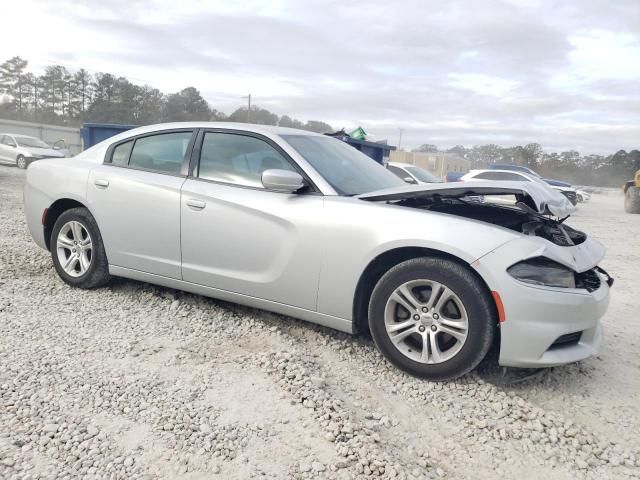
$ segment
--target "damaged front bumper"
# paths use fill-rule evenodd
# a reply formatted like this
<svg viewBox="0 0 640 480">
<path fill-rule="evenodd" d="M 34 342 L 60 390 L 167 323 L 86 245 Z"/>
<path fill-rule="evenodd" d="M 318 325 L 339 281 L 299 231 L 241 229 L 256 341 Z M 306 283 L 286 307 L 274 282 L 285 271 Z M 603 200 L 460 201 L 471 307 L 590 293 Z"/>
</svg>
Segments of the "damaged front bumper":
<svg viewBox="0 0 640 480">
<path fill-rule="evenodd" d="M 596 265 L 604 254 L 604 249 L 599 243 L 589 239 L 581 245 L 570 247 L 559 247 L 525 239 L 510 242 L 479 259 L 473 265 L 488 282 L 491 289 L 499 293 L 504 307 L 505 319 L 500 325 L 500 365 L 514 367 L 549 367 L 578 361 L 596 354 L 602 341 L 602 329 L 600 320 L 607 310 L 609 301 L 609 288 L 613 279 Z M 507 273 L 507 268 L 514 263 L 515 258 L 529 258 L 536 256 L 544 256 L 563 263 L 581 275 L 590 275 L 592 288 L 562 288 L 528 284 L 518 281 Z"/>
</svg>

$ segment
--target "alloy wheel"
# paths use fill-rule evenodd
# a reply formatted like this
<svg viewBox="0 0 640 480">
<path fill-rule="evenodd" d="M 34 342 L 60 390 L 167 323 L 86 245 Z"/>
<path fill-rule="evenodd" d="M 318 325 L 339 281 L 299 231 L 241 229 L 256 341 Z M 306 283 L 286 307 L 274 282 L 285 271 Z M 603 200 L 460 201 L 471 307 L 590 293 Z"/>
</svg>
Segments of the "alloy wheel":
<svg viewBox="0 0 640 480">
<path fill-rule="evenodd" d="M 396 288 L 387 301 L 384 316 L 386 332 L 396 349 L 411 360 L 421 363 L 436 364 L 444 362 L 454 357 L 462 348 L 467 338 L 469 326 L 467 312 L 460 298 L 447 286 L 435 281 L 425 279 L 409 281 Z"/>
<path fill-rule="evenodd" d="M 60 230 L 57 237 L 57 250 L 58 260 L 63 270 L 69 275 L 73 277 L 79 277 L 86 273 L 91 265 L 93 251 L 93 247 L 91 237 L 86 227 L 79 222 L 74 220 L 64 224 Z"/>
<path fill-rule="evenodd" d="M 27 165 L 26 163 L 26 159 L 22 156 L 19 156 L 17 159 L 17 167 L 20 169 L 25 169 Z"/>
</svg>

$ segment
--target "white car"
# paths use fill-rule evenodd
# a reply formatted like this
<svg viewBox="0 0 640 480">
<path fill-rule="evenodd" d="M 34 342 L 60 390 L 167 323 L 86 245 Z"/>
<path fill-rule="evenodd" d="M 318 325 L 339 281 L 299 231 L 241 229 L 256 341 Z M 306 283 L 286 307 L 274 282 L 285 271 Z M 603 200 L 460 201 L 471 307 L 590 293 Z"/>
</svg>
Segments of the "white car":
<svg viewBox="0 0 640 480">
<path fill-rule="evenodd" d="M 596 353 L 601 341 L 600 319 L 607 309 L 611 279 L 598 266 L 604 255 L 604 246 L 561 221 L 575 209 L 564 196 L 535 182 L 478 181 L 409 185 L 359 151 L 337 139 L 301 130 L 245 124 L 195 122 L 145 126 L 117 135 L 70 159 L 38 161 L 28 168 L 24 190 L 24 208 L 28 226 L 35 243 L 51 252 L 52 262 L 60 278 L 72 287 L 95 288 L 106 284 L 112 276 L 125 277 L 273 311 L 351 333 L 369 330 L 378 348 L 391 363 L 412 374 L 436 380 L 453 379 L 475 368 L 494 344 L 499 351 L 499 363 L 504 366 L 543 367 L 578 361 Z M 516 196 L 516 206 L 468 203 L 468 195 Z"/>
<path fill-rule="evenodd" d="M 399 162 L 389 162 L 387 165 L 388 170 L 390 171 L 407 183 L 414 184 L 420 184 L 443 183 L 443 180 L 418 166 Z"/>
<path fill-rule="evenodd" d="M 582 189 L 578 188 L 576 190 L 577 198 L 577 202 L 580 203 L 588 202 L 591 198 L 591 194 Z"/>
<path fill-rule="evenodd" d="M 489 180 L 498 181 L 521 182 L 534 182 L 545 187 L 559 192 L 563 195 L 575 206 L 578 202 L 578 198 L 576 190 L 571 187 L 556 186 L 549 184 L 540 178 L 523 172 L 511 170 L 485 169 L 478 169 L 470 171 L 461 178 L 462 181 L 475 180 Z"/>
<path fill-rule="evenodd" d="M 2 162 L 16 165 L 19 169 L 26 169 L 32 161 L 48 158 L 58 158 L 65 157 L 65 153 L 62 149 L 53 148 L 43 141 L 37 138 L 23 135 L 0 133 L 0 162 Z"/>
</svg>

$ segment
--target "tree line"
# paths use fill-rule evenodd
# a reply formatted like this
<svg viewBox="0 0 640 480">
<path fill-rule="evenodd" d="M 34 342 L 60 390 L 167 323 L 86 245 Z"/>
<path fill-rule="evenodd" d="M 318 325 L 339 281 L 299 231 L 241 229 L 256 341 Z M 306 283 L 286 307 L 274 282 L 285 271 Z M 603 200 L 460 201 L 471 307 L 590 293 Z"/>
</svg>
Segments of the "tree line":
<svg viewBox="0 0 640 480">
<path fill-rule="evenodd" d="M 13 57 L 0 64 L 0 94 L 5 94 L 4 100 L 0 102 L 0 117 L 28 121 L 74 126 L 87 122 L 141 125 L 174 121 L 226 121 L 285 126 L 322 133 L 334 131 L 326 122 L 311 120 L 304 122 L 285 115 L 281 116 L 253 105 L 250 114 L 245 106 L 228 115 L 212 107 L 193 85 L 175 93 L 166 94 L 151 86 L 134 84 L 124 77 L 108 73 L 92 74 L 85 69 L 70 71 L 62 65 L 47 66 L 41 76 L 28 71 L 28 61 L 19 57 Z M 413 151 L 455 153 L 470 160 L 472 168 L 483 168 L 492 163 L 513 163 L 530 167 L 543 176 L 562 179 L 577 184 L 616 186 L 633 177 L 634 172 L 640 168 L 640 152 L 637 148 L 630 151 L 620 150 L 609 155 L 581 155 L 578 151 L 544 152 L 540 144 L 531 143 L 523 146 L 504 147 L 493 144 L 480 145 L 469 148 L 459 145 L 443 150 L 432 144 L 424 144 Z"/>
<path fill-rule="evenodd" d="M 304 122 L 285 115 L 279 116 L 263 108 L 252 106 L 250 116 L 247 107 L 238 108 L 229 115 L 215 109 L 205 100 L 197 89 L 191 86 L 174 93 L 166 94 L 151 86 L 134 84 L 124 77 L 108 73 L 91 74 L 85 69 L 70 71 L 62 65 L 48 65 L 40 76 L 28 71 L 28 61 L 20 57 L 13 57 L 0 64 L 0 94 L 6 94 L 5 100 L 0 103 L 0 117 L 28 121 L 74 126 L 87 122 L 143 125 L 170 121 L 226 121 L 285 126 L 323 133 L 333 131 L 332 127 L 325 122 L 311 120 Z"/>
<path fill-rule="evenodd" d="M 614 187 L 618 187 L 628 180 L 632 179 L 635 172 L 640 169 L 640 150 L 634 149 L 630 151 L 620 150 L 608 155 L 601 155 L 593 154 L 583 155 L 574 150 L 558 152 L 545 152 L 539 143 L 531 143 L 523 146 L 504 147 L 494 144 L 479 145 L 468 148 L 462 145 L 457 145 L 448 149 L 441 150 L 434 144 L 424 144 L 412 151 L 419 152 L 432 152 L 453 153 L 470 160 L 472 169 L 484 168 L 493 163 L 507 163 L 525 166 L 530 168 L 545 178 L 553 178 L 563 180 L 578 185 L 592 185 Z"/>
</svg>

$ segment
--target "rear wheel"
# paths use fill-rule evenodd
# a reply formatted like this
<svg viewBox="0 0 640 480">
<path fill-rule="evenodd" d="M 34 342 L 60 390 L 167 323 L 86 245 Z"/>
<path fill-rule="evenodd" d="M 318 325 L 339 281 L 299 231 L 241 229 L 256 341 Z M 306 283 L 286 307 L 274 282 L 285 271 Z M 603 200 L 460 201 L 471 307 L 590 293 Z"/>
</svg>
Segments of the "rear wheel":
<svg viewBox="0 0 640 480">
<path fill-rule="evenodd" d="M 625 193 L 624 207 L 626 212 L 634 214 L 640 214 L 640 188 L 635 186 L 629 186 Z"/>
<path fill-rule="evenodd" d="M 456 378 L 474 369 L 486 355 L 492 343 L 497 322 L 495 308 L 485 286 L 469 269 L 453 261 L 439 258 L 422 257 L 403 262 L 389 270 L 380 280 L 373 291 L 369 308 L 369 324 L 373 339 L 380 350 L 389 361 L 401 369 L 413 375 L 440 381 Z"/>
<path fill-rule="evenodd" d="M 28 165 L 28 163 L 26 159 L 23 155 L 19 155 L 16 159 L 16 164 L 19 169 L 26 169 Z"/>
<path fill-rule="evenodd" d="M 50 247 L 54 265 L 58 274 L 66 283 L 75 287 L 89 289 L 104 285 L 109 281 L 108 264 L 100 233 L 94 218 L 86 208 L 73 208 L 62 213 L 53 227 L 50 240 Z"/>
</svg>

